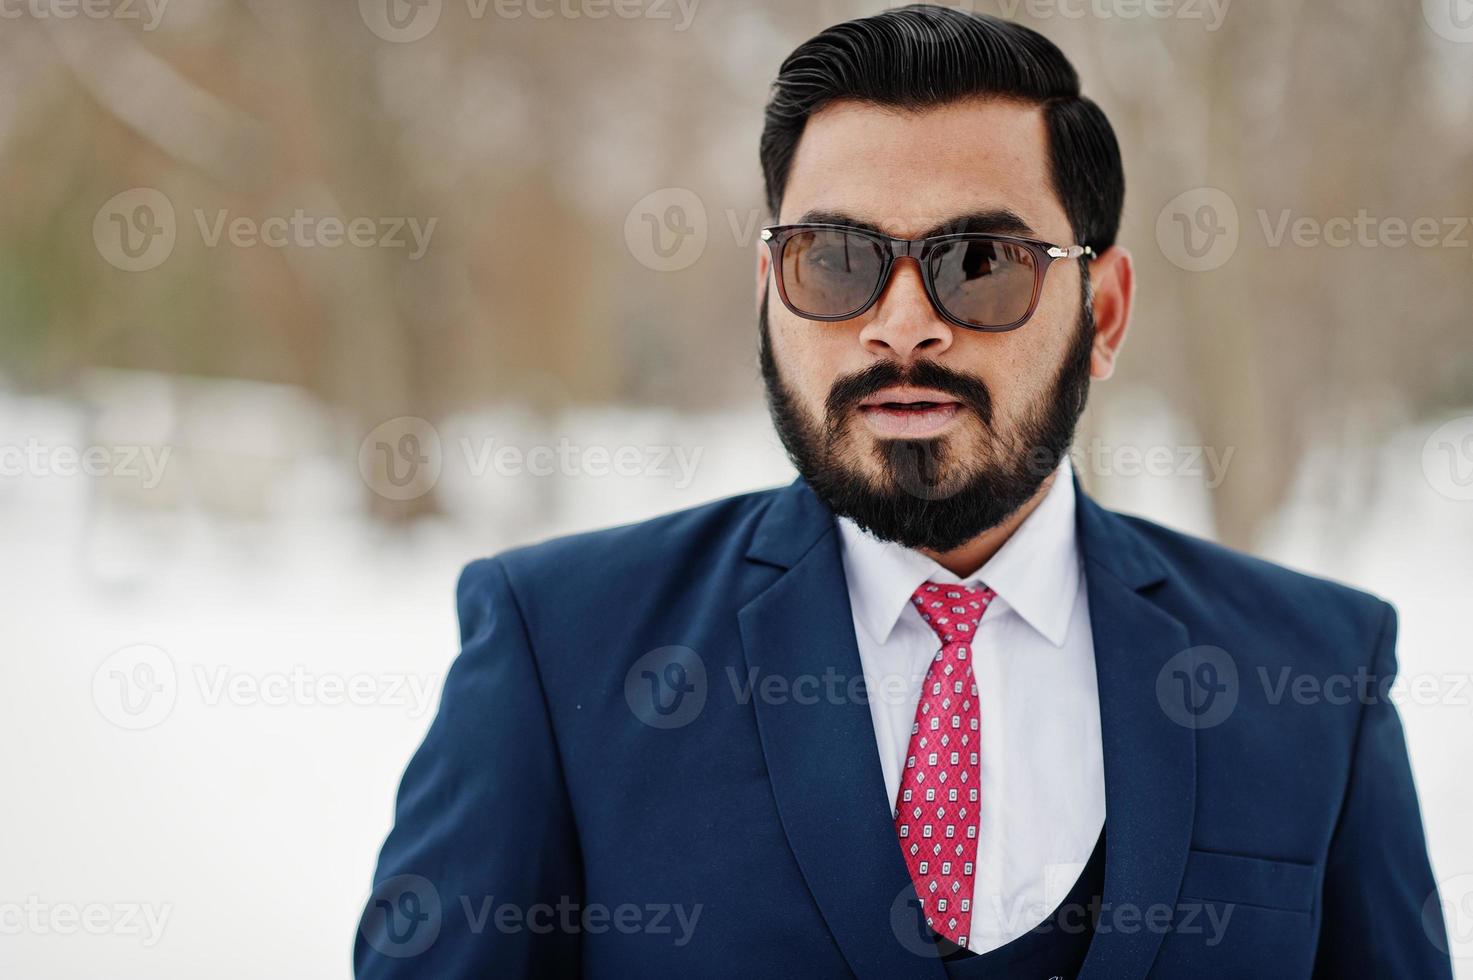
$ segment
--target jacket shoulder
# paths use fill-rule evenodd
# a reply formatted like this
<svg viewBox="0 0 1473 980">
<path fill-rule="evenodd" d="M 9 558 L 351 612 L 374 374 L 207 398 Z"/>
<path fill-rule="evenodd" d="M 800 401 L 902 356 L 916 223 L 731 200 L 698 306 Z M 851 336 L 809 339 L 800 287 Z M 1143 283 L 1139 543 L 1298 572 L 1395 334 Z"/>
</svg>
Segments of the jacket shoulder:
<svg viewBox="0 0 1473 980">
<path fill-rule="evenodd" d="M 1148 544 L 1169 571 L 1172 582 L 1198 607 L 1231 611 L 1246 619 L 1292 627 L 1330 642 L 1343 638 L 1360 637 L 1353 646 L 1365 649 L 1368 641 L 1396 624 L 1394 607 L 1382 597 L 1333 579 L 1297 570 L 1184 532 L 1174 530 L 1135 515 L 1112 514 Z"/>
<path fill-rule="evenodd" d="M 764 511 L 784 488 L 776 487 L 729 496 L 641 521 L 560 536 L 514 548 L 470 562 L 462 573 L 462 590 L 481 581 L 499 565 L 514 587 L 518 585 L 608 589 L 612 585 L 638 585 L 654 576 L 666 576 L 697 563 L 708 565 L 725 553 L 745 547 Z"/>
</svg>

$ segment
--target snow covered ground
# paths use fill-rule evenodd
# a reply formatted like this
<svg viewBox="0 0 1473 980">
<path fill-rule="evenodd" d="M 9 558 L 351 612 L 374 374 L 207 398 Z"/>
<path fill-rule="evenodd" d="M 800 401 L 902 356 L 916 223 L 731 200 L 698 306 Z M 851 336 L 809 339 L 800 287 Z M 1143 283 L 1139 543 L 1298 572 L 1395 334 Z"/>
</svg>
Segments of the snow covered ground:
<svg viewBox="0 0 1473 980">
<path fill-rule="evenodd" d="M 392 530 L 367 518 L 357 460 L 362 440 L 292 388 L 99 374 L 77 401 L 0 396 L 0 447 L 31 447 L 18 472 L 0 471 L 0 712 L 7 751 L 0 755 L 0 975 L 20 978 L 349 977 L 351 944 L 399 774 L 432 717 L 442 675 L 456 652 L 452 584 L 466 560 L 550 534 L 642 518 L 733 492 L 785 482 L 792 476 L 761 409 L 696 417 L 615 409 L 547 421 L 511 412 L 437 421 L 439 492 L 446 515 Z M 1268 557 L 1380 592 L 1400 608 L 1402 677 L 1431 677 L 1437 693 L 1402 703 L 1436 870 L 1462 908 L 1460 953 L 1473 957 L 1473 698 L 1467 606 L 1473 589 L 1473 502 L 1440 491 L 1422 463 L 1435 423 L 1409 427 L 1365 460 L 1314 459 L 1262 551 Z M 1192 531 L 1211 531 L 1200 480 L 1117 475 L 1099 481 L 1104 501 Z M 1363 499 L 1331 506 L 1325 495 L 1340 464 L 1372 469 L 1378 478 Z M 1108 419 L 1109 431 L 1140 433 L 1162 416 L 1146 406 Z M 95 475 L 69 474 L 66 447 L 104 449 L 91 457 Z"/>
</svg>

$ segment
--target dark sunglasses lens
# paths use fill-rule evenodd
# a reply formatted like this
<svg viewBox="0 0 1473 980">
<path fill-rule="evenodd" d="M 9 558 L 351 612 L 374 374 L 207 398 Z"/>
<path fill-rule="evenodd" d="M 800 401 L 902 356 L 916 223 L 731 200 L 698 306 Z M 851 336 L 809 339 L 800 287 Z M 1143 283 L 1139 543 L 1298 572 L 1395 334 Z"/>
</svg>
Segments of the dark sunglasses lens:
<svg viewBox="0 0 1473 980">
<path fill-rule="evenodd" d="M 878 284 L 884 263 L 884 254 L 878 243 L 863 236 L 836 230 L 812 230 L 798 232 L 789 237 L 782 250 L 782 281 L 789 304 L 804 314 L 833 317 L 853 316 L 870 298 Z"/>
<path fill-rule="evenodd" d="M 999 327 L 1014 324 L 1027 314 L 1035 288 L 1036 264 L 1033 252 L 1024 246 L 1003 242 L 980 240 L 949 243 L 937 247 L 930 256 L 930 267 L 938 302 L 949 314 L 969 324 L 984 327 Z"/>
</svg>

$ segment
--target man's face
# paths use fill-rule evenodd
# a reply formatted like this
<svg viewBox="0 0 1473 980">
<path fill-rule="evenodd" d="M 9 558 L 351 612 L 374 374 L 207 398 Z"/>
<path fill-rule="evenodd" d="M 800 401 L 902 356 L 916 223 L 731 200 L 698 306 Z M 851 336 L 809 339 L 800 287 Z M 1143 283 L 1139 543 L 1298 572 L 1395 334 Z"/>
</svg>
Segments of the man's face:
<svg viewBox="0 0 1473 980">
<path fill-rule="evenodd" d="M 822 322 L 797 317 L 762 285 L 763 366 L 775 423 L 799 470 L 831 507 L 885 538 L 911 546 L 946 552 L 996 525 L 1030 499 L 1067 449 L 1088 387 L 1092 328 L 1076 261 L 1056 261 L 1047 271 L 1037 309 L 1022 327 L 992 334 L 954 326 L 941 317 L 926 295 L 917 263 L 899 259 L 883 294 L 873 307 L 848 321 Z M 941 230 L 1006 232 L 1065 246 L 1074 242 L 1072 228 L 1051 186 L 1046 127 L 1039 107 L 1006 101 L 969 100 L 919 112 L 888 110 L 851 102 L 834 103 L 810 117 L 793 161 L 778 223 L 835 222 L 844 216 L 900 238 L 917 238 Z M 1021 225 L 961 225 L 958 219 L 970 214 L 1015 215 Z M 759 285 L 768 279 L 769 256 L 759 251 Z"/>
</svg>

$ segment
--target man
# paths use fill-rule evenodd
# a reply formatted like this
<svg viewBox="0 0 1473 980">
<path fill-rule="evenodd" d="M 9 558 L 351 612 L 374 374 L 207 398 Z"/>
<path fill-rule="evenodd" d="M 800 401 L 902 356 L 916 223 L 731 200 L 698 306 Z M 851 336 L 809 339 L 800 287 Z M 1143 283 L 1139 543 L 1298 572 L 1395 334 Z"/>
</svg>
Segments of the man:
<svg viewBox="0 0 1473 980">
<path fill-rule="evenodd" d="M 913 5 L 825 30 L 785 60 L 768 107 L 760 149 L 773 221 L 757 254 L 759 347 L 773 418 L 801 479 L 636 525 L 556 540 L 470 564 L 458 587 L 464 651 L 447 679 L 439 715 L 407 771 L 355 950 L 359 977 L 1155 977 L 1450 977 L 1446 942 L 1400 725 L 1384 689 L 1394 672 L 1395 612 L 1382 600 L 1101 509 L 1079 490 L 1066 454 L 1091 381 L 1108 379 L 1125 336 L 1134 291 L 1131 258 L 1115 239 L 1124 194 L 1120 158 L 1111 128 L 1054 45 L 1016 24 L 942 8 Z M 1370 679 L 1359 698 L 1296 699 L 1269 683 L 1287 669 L 1293 677 Z"/>
</svg>

